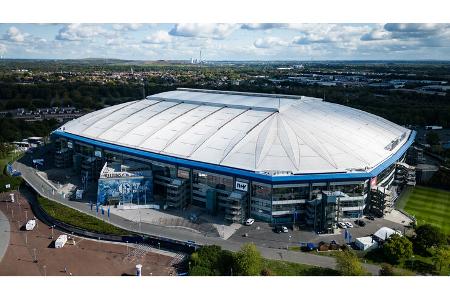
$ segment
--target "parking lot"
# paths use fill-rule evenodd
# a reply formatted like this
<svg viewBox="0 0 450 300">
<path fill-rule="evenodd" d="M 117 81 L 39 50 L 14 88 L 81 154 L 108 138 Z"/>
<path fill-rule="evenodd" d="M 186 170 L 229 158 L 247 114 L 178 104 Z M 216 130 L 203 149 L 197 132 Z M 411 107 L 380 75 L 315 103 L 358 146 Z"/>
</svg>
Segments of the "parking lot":
<svg viewBox="0 0 450 300">
<path fill-rule="evenodd" d="M 298 246 L 300 243 L 311 242 L 316 244 L 322 241 L 329 242 L 333 240 L 340 244 L 345 243 L 344 233 L 344 229 L 337 229 L 335 234 L 317 234 L 313 231 L 303 230 L 297 230 L 293 231 L 292 228 L 288 228 L 288 233 L 279 233 L 275 232 L 274 228 L 268 224 L 263 222 L 256 222 L 250 226 L 242 226 L 235 234 L 231 236 L 230 240 L 238 242 L 252 242 L 260 246 L 274 248 L 285 248 L 289 246 Z M 382 227 L 388 227 L 403 232 L 408 229 L 405 227 L 409 223 L 399 223 L 388 220 L 384 218 L 376 218 L 372 221 L 364 218 L 365 226 L 361 227 L 351 221 L 353 228 L 348 228 L 347 230 L 351 235 L 353 240 L 358 237 L 367 236 L 372 234 Z"/>
</svg>

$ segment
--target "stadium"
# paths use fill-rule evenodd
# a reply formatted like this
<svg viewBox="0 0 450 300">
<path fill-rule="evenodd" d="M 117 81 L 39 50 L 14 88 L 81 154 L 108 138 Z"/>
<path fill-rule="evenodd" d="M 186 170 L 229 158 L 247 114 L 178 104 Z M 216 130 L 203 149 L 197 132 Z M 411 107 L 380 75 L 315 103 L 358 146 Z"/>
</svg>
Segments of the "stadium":
<svg viewBox="0 0 450 300">
<path fill-rule="evenodd" d="M 415 132 L 377 116 L 359 110 L 309 97 L 273 94 L 266 94 L 180 88 L 176 90 L 148 96 L 144 99 L 115 105 L 90 113 L 66 123 L 52 133 L 55 147 L 55 166 L 62 168 L 74 168 L 86 183 L 98 185 L 97 205 L 134 206 L 181 211 L 190 206 L 198 207 L 211 214 L 222 216 L 226 221 L 241 223 L 250 218 L 277 224 L 292 224 L 313 229 L 318 232 L 332 232 L 338 220 L 358 218 L 367 213 L 382 215 L 389 210 L 402 186 L 414 182 L 414 171 L 404 162 L 408 149 L 415 139 Z"/>
</svg>

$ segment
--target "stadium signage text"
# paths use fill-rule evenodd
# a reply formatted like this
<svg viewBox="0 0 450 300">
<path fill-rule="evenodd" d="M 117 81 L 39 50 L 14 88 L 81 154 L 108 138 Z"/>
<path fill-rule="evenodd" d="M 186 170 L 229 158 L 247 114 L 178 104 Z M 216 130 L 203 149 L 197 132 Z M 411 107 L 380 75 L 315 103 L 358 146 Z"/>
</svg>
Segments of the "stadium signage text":
<svg viewBox="0 0 450 300">
<path fill-rule="evenodd" d="M 247 192 L 248 190 L 248 183 L 243 182 L 239 181 L 236 181 L 235 184 L 235 189 L 238 190 Z"/>
</svg>

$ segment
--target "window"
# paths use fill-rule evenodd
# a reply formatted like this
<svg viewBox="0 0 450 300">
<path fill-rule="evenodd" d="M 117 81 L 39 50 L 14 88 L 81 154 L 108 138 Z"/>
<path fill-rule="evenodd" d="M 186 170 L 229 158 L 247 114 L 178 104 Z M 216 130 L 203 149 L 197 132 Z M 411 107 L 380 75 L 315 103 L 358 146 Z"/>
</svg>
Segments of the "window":
<svg viewBox="0 0 450 300">
<path fill-rule="evenodd" d="M 272 189 L 270 185 L 266 185 L 261 183 L 254 183 L 256 182 L 252 183 L 252 197 L 260 198 L 261 199 L 271 200 L 271 197 Z"/>
</svg>

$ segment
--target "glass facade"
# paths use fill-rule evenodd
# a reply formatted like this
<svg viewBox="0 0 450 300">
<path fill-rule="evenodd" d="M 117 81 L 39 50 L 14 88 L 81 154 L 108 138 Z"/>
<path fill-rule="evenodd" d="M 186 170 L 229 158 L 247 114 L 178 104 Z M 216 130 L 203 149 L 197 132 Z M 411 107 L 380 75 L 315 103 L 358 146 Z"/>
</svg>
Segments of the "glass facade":
<svg viewBox="0 0 450 300">
<path fill-rule="evenodd" d="M 143 159 L 107 150 L 98 149 L 92 146 L 76 142 L 59 139 L 59 151 L 71 145 L 70 149 L 73 153 L 74 167 L 83 169 L 92 168 L 90 176 L 95 177 L 99 165 L 102 166 L 105 162 L 133 166 L 134 170 L 143 169 L 151 170 L 153 179 L 152 186 L 153 198 L 173 208 L 181 209 L 190 205 L 207 209 L 211 214 L 224 214 L 224 218 L 233 222 L 241 222 L 249 217 L 268 222 L 316 226 L 318 218 L 317 214 L 319 210 L 328 214 L 330 209 L 335 210 L 333 217 L 336 221 L 340 219 L 361 217 L 366 207 L 370 192 L 370 180 L 341 182 L 315 182 L 292 184 L 269 184 L 251 180 L 188 168 L 147 159 Z M 389 185 L 396 167 L 394 163 L 378 175 L 378 183 Z M 336 200 L 331 209 L 327 206 L 323 199 L 324 192 L 330 193 Z"/>
</svg>

